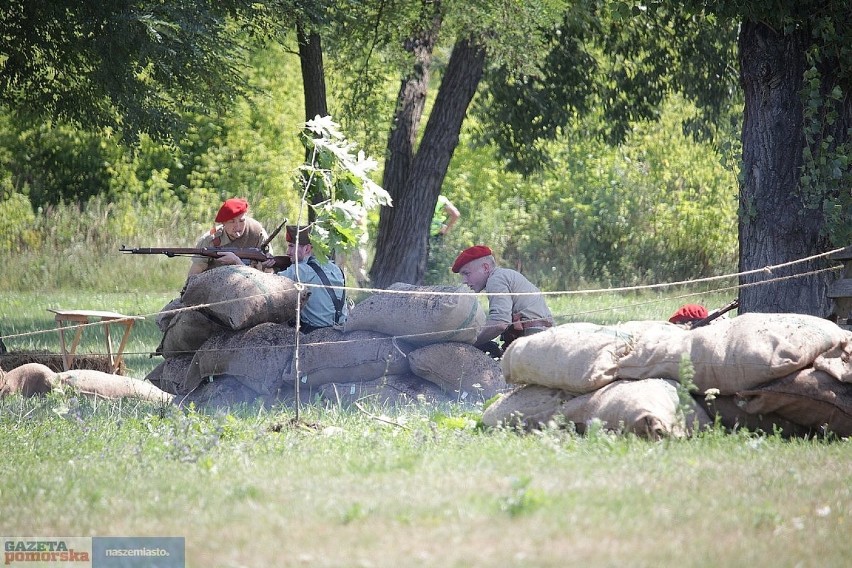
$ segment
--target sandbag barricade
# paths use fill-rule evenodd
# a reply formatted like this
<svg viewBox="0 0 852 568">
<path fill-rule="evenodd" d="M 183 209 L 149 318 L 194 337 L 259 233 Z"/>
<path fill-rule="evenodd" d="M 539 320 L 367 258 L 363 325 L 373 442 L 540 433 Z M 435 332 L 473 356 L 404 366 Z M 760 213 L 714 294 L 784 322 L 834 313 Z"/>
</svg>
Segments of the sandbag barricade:
<svg viewBox="0 0 852 568">
<path fill-rule="evenodd" d="M 528 430 L 539 429 L 549 424 L 557 416 L 562 416 L 561 409 L 566 401 L 571 399 L 575 396 L 565 390 L 531 384 L 517 387 L 511 391 L 500 396 L 483 411 L 482 421 L 486 426 L 495 427 L 500 425 Z"/>
<path fill-rule="evenodd" d="M 473 344 L 485 323 L 485 313 L 477 297 L 461 286 L 418 286 L 396 282 L 388 288 L 388 292 L 375 293 L 358 303 L 351 309 L 344 326 L 346 332 L 365 330 L 399 338 L 414 346 L 419 346 L 451 341 Z M 409 293 L 396 293 L 392 291 L 407 292 Z"/>
<path fill-rule="evenodd" d="M 338 405 L 346 406 L 356 403 L 365 403 L 382 406 L 401 406 L 426 402 L 434 403 L 450 401 L 450 397 L 438 387 L 413 374 L 390 375 L 367 381 L 363 381 L 343 383 L 327 383 L 311 391 L 320 399 Z"/>
<path fill-rule="evenodd" d="M 200 382 L 200 375 L 196 373 L 190 373 L 190 369 L 193 364 L 195 353 L 167 358 L 146 375 L 145 379 L 165 392 L 176 395 L 185 395 L 192 391 Z"/>
</svg>

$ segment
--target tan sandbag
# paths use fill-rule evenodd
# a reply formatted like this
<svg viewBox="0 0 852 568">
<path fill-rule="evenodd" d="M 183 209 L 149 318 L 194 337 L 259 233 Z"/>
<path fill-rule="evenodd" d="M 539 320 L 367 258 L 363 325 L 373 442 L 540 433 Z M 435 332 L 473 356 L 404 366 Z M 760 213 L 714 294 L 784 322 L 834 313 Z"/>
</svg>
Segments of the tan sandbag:
<svg viewBox="0 0 852 568">
<path fill-rule="evenodd" d="M 825 372 L 811 368 L 807 368 L 773 381 L 757 388 L 742 391 L 737 395 L 745 401 L 744 410 L 750 414 L 765 414 L 772 413 L 797 424 L 816 430 L 826 430 L 843 437 L 852 435 L 852 384 L 839 381 Z"/>
<path fill-rule="evenodd" d="M 800 437 L 809 435 L 813 433 L 810 428 L 792 422 L 772 412 L 752 414 L 745 411 L 746 400 L 734 395 L 721 395 L 715 396 L 711 399 L 700 395 L 693 395 L 697 403 L 703 408 L 714 423 L 717 419 L 724 428 L 730 431 L 741 429 L 769 434 L 777 433 L 784 437 Z"/>
<path fill-rule="evenodd" d="M 213 321 L 232 330 L 246 329 L 265 322 L 278 323 L 286 323 L 295 320 L 297 299 L 301 298 L 302 304 L 306 301 L 308 293 L 307 289 L 298 292 L 293 281 L 285 277 L 263 272 L 243 265 L 235 266 L 226 265 L 210 269 L 189 278 L 181 300 L 187 306 L 205 306 L 200 310 Z"/>
<path fill-rule="evenodd" d="M 56 373 L 47 366 L 39 363 L 28 363 L 14 368 L 4 373 L 0 371 L 0 397 L 16 394 L 20 394 L 25 397 L 29 397 L 40 394 L 45 394 L 51 391 Z"/>
<path fill-rule="evenodd" d="M 469 344 L 454 342 L 444 342 L 421 347 L 408 353 L 409 367 L 414 374 L 435 384 L 460 402 L 484 402 L 507 388 L 500 364 L 481 350 Z"/>
<path fill-rule="evenodd" d="M 193 365 L 194 353 L 168 358 L 155 367 L 145 378 L 145 380 L 167 393 L 178 395 L 184 395 L 191 391 L 201 381 L 197 378 L 194 384 L 189 378 L 198 374 L 190 375 L 190 369 Z"/>
<path fill-rule="evenodd" d="M 735 394 L 740 391 L 753 388 L 811 365 L 821 354 L 841 352 L 850 339 L 849 334 L 834 323 L 818 317 L 800 314 L 764 313 L 747 313 L 715 324 L 690 331 L 690 358 L 695 371 L 694 382 L 702 392 L 716 387 L 722 395 Z"/>
<path fill-rule="evenodd" d="M 339 383 L 368 381 L 388 375 L 406 374 L 410 371 L 403 345 L 391 337 L 375 332 L 368 331 L 340 332 L 326 327 L 321 333 L 313 332 L 302 337 L 299 354 L 299 378 L 301 388 L 318 386 L 327 383 Z M 292 359 L 290 367 L 290 376 L 296 377 L 296 358 Z"/>
<path fill-rule="evenodd" d="M 501 359 L 502 370 L 507 383 L 522 384 L 533 384 L 567 390 L 574 394 L 582 394 L 594 391 L 616 380 L 619 361 L 630 351 L 632 336 L 616 328 L 587 323 L 569 323 L 550 328 L 542 332 L 520 338 L 511 343 Z"/>
<path fill-rule="evenodd" d="M 584 431 L 592 420 L 599 420 L 604 428 L 620 432 L 632 433 L 640 437 L 656 440 L 665 437 L 683 437 L 692 432 L 695 423 L 702 428 L 712 423 L 705 411 L 691 399 L 686 404 L 686 408 L 681 410 L 676 381 L 652 378 L 639 380 L 616 381 L 592 393 L 567 401 L 562 407 L 563 416 L 577 426 L 578 431 Z"/>
<path fill-rule="evenodd" d="M 410 373 L 402 375 L 390 375 L 367 381 L 361 381 L 345 383 L 327 383 L 315 388 L 317 398 L 332 404 L 346 406 L 351 405 L 357 402 L 369 405 L 390 406 L 400 407 L 410 404 L 445 402 L 450 402 L 450 397 L 435 385 Z"/>
<path fill-rule="evenodd" d="M 107 399 L 134 398 L 147 401 L 168 404 L 172 402 L 173 396 L 161 390 L 148 382 L 119 375 L 93 370 L 82 369 L 62 372 L 56 375 L 56 384 L 71 387 L 82 394 L 102 397 Z"/>
<path fill-rule="evenodd" d="M 852 331 L 844 330 L 848 339 L 834 349 L 821 354 L 814 360 L 813 365 L 814 368 L 825 372 L 837 380 L 848 383 L 852 383 Z"/>
<path fill-rule="evenodd" d="M 505 394 L 500 395 L 498 399 L 491 403 L 483 412 L 482 421 L 486 426 L 495 427 L 502 425 L 512 427 L 519 427 L 529 431 L 547 425 L 556 415 L 562 415 L 562 408 L 566 401 L 572 399 L 573 395 L 564 390 L 536 385 L 522 385 Z"/>
<path fill-rule="evenodd" d="M 485 313 L 477 297 L 461 286 L 418 286 L 396 282 L 388 290 L 418 293 L 416 294 L 385 292 L 373 294 L 353 307 L 345 323 L 345 331 L 367 330 L 397 337 L 412 345 L 419 346 L 442 342 L 452 341 L 473 344 L 485 323 Z"/>
<path fill-rule="evenodd" d="M 624 379 L 666 378 L 679 380 L 681 358 L 690 354 L 690 331 L 669 322 L 655 321 L 621 323 L 617 328 L 629 334 L 631 338 L 630 350 L 617 361 L 617 378 Z"/>
<path fill-rule="evenodd" d="M 242 377 L 248 386 L 260 394 L 271 395 L 275 394 L 284 382 L 293 382 L 289 369 L 295 345 L 295 330 L 286 324 L 263 323 L 249 329 L 233 332 L 228 331 L 217 334 L 208 339 L 196 352 L 187 377 L 188 385 L 193 388 L 203 380 L 220 375 L 231 375 Z"/>
<path fill-rule="evenodd" d="M 185 306 L 180 298 L 175 298 L 164 306 L 157 315 L 155 320 L 157 325 L 161 332 L 165 332 L 171 321 Z"/>
<path fill-rule="evenodd" d="M 212 336 L 225 330 L 226 328 L 216 323 L 203 314 L 200 310 L 192 309 L 179 312 L 171 318 L 156 352 L 165 358 L 175 357 L 183 355 L 192 355 L 198 349 Z"/>
</svg>

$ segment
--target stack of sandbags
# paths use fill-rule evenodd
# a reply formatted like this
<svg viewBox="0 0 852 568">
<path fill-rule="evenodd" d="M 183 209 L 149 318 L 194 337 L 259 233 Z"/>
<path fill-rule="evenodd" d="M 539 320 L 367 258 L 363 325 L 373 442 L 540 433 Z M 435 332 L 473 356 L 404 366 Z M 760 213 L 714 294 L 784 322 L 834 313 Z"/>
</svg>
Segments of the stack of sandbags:
<svg viewBox="0 0 852 568">
<path fill-rule="evenodd" d="M 295 319 L 297 302 L 306 302 L 307 290 L 298 291 L 293 281 L 285 277 L 262 272 L 245 266 L 220 266 L 190 277 L 181 297 L 166 305 L 156 320 L 163 333 L 163 339 L 155 352 L 166 359 L 145 378 L 165 391 L 184 397 L 198 387 L 202 377 L 228 373 L 217 361 L 225 358 L 226 353 L 238 353 L 226 342 L 231 341 L 234 345 L 246 339 L 268 338 L 270 331 L 265 329 L 246 337 L 238 334 L 264 324 L 283 325 Z M 211 363 L 210 358 L 198 360 L 195 355 L 213 337 L 217 341 L 204 351 L 225 350 L 224 354 Z M 253 360 L 257 362 L 254 377 L 281 362 L 280 358 L 287 354 L 278 353 L 275 362 L 264 357 Z M 252 366 L 252 360 L 245 353 L 234 365 Z M 292 344 L 292 334 L 283 341 L 276 340 L 273 345 Z M 266 394 L 269 388 L 263 387 L 260 394 Z M 257 348 L 269 347 L 261 341 Z M 265 376 L 264 381 L 272 380 Z"/>
<path fill-rule="evenodd" d="M 131 398 L 171 405 L 173 400 L 172 396 L 147 382 L 123 376 L 95 370 L 82 369 L 56 373 L 47 366 L 36 363 L 29 363 L 11 370 L 0 378 L 0 397 L 18 393 L 26 397 L 47 393 L 56 388 L 67 387 L 80 394 L 108 399 Z"/>
<path fill-rule="evenodd" d="M 510 394 L 514 399 L 485 411 L 488 424 L 506 423 L 538 428 L 543 416 L 548 420 L 558 416 L 579 425 L 598 418 L 608 427 L 617 427 L 649 436 L 680 435 L 689 430 L 692 414 L 700 425 L 706 421 L 700 410 L 706 410 L 724 424 L 767 424 L 795 435 L 821 428 L 840 435 L 849 435 L 852 393 L 852 334 L 829 321 L 811 316 L 795 314 L 748 314 L 715 321 L 712 325 L 688 331 L 666 322 L 631 322 L 616 326 L 598 326 L 591 324 L 566 324 L 514 342 L 503 356 L 503 371 L 508 383 L 533 385 L 562 390 L 564 394 L 547 393 L 543 398 L 563 402 L 543 413 L 539 395 L 525 408 L 529 395 Z M 602 416 L 607 406 L 599 404 L 605 395 L 652 409 L 651 401 L 639 399 L 639 392 L 629 385 L 651 379 L 666 379 L 668 386 L 654 382 L 658 397 L 657 413 L 637 426 L 617 415 Z M 679 406 L 684 420 L 674 425 L 662 391 L 670 392 L 683 373 L 698 388 L 696 395 L 704 409 L 697 409 L 682 397 Z M 708 391 L 716 397 L 711 405 L 702 399 Z M 505 409 L 510 408 L 514 418 L 508 420 Z M 582 399 L 590 394 L 595 401 Z"/>
</svg>

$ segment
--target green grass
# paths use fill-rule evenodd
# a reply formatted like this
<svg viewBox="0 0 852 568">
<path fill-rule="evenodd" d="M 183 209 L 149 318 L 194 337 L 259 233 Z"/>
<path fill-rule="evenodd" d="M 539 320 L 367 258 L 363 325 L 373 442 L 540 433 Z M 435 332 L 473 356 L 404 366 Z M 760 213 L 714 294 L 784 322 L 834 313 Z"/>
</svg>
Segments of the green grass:
<svg viewBox="0 0 852 568">
<path fill-rule="evenodd" d="M 420 406 L 397 411 L 369 409 L 397 422 L 394 426 L 357 411 L 309 408 L 299 425 L 291 423 L 292 411 L 280 408 L 263 411 L 243 409 L 231 414 L 204 415 L 131 402 L 109 403 L 52 396 L 42 399 L 7 398 L 0 403 L 0 474 L 6 481 L 0 490 L 0 533 L 10 535 L 87 535 L 185 536 L 190 566 L 845 566 L 852 551 L 848 537 L 852 515 L 850 441 L 794 440 L 713 431 L 687 441 L 651 442 L 599 433 L 583 438 L 561 429 L 532 435 L 476 427 L 476 413 L 455 407 Z"/>
</svg>

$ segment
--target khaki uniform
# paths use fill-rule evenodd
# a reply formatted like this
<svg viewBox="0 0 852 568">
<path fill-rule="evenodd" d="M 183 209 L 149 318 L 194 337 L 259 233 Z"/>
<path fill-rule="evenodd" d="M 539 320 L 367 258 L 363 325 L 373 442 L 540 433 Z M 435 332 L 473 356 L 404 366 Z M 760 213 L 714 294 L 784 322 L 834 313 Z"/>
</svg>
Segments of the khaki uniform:
<svg viewBox="0 0 852 568">
<path fill-rule="evenodd" d="M 259 222 L 251 218 L 246 218 L 246 229 L 242 236 L 232 241 L 225 232 L 222 226 L 213 229 L 198 239 L 195 248 L 258 248 L 268 238 L 268 234 Z M 203 265 L 203 271 L 220 265 L 215 258 L 200 256 L 193 256 L 192 265 Z M 262 270 L 259 262 L 250 261 L 250 266 Z M 267 254 L 272 255 L 271 245 L 267 245 L 266 250 Z"/>
<path fill-rule="evenodd" d="M 488 319 L 509 325 L 516 321 L 520 321 L 524 330 L 539 331 L 553 325 L 553 317 L 539 289 L 520 273 L 514 270 L 505 268 L 496 268 L 488 278 L 485 289 L 489 299 L 489 308 Z M 509 295 L 520 293 L 524 295 Z"/>
</svg>

